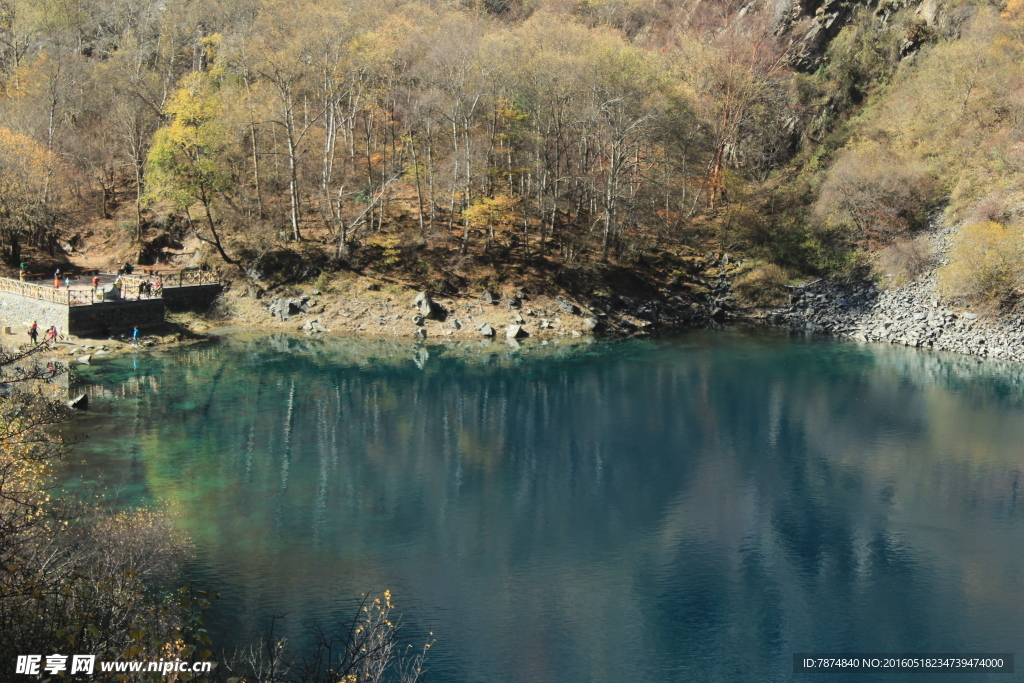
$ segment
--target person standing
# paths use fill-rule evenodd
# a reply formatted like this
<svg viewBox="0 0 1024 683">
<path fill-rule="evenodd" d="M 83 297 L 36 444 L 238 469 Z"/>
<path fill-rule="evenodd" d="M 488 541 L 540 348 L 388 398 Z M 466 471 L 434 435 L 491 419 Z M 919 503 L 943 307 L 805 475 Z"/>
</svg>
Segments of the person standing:
<svg viewBox="0 0 1024 683">
<path fill-rule="evenodd" d="M 54 285 L 55 289 L 59 290 L 60 289 L 61 281 L 59 277 L 60 276 L 58 276 L 54 278 Z"/>
<path fill-rule="evenodd" d="M 57 327 L 54 325 L 48 330 L 47 337 L 46 341 L 51 342 L 56 342 L 57 337 L 58 333 Z"/>
<path fill-rule="evenodd" d="M 133 345 L 137 343 L 138 335 L 138 328 L 136 325 L 133 329 L 132 338 Z"/>
<path fill-rule="evenodd" d="M 38 325 L 36 321 L 34 321 L 29 328 L 28 334 L 33 344 L 37 344 L 38 329 Z"/>
<path fill-rule="evenodd" d="M 92 281 L 92 285 L 93 295 L 95 296 L 97 292 L 99 284 L 99 277 L 97 276 L 93 276 Z"/>
</svg>

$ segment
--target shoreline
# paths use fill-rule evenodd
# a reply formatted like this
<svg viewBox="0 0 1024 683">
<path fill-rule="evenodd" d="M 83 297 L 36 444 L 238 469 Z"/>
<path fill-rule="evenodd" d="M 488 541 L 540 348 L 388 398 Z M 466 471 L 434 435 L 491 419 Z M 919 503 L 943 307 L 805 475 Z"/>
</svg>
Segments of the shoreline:
<svg viewBox="0 0 1024 683">
<path fill-rule="evenodd" d="M 1019 315 L 988 316 L 944 303 L 937 290 L 937 271 L 945 263 L 951 237 L 956 229 L 944 225 L 930 234 L 932 257 L 928 269 L 913 281 L 898 287 L 883 289 L 870 280 L 851 281 L 819 280 L 791 288 L 790 305 L 767 310 L 761 319 L 765 323 L 816 334 L 826 334 L 866 342 L 885 343 L 1005 361 L 1024 362 L 1024 318 Z"/>
</svg>

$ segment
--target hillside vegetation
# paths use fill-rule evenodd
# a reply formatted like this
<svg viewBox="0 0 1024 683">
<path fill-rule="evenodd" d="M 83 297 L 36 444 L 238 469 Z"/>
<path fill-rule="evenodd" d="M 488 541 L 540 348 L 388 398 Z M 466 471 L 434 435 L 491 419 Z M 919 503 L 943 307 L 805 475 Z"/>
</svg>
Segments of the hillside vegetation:
<svg viewBox="0 0 1024 683">
<path fill-rule="evenodd" d="M 747 253 L 766 271 L 751 282 L 859 269 L 890 244 L 889 261 L 914 252 L 906 243 L 940 211 L 971 226 L 957 242 L 940 280 L 948 298 L 1011 306 L 1021 286 L 1020 225 L 1024 88 L 1021 65 L 1022 2 L 988 3 L 970 0 L 909 2 L 626 0 L 465 0 L 458 2 L 279 0 L 0 0 L 0 249 L 8 265 L 101 237 L 132 261 L 168 258 L 162 247 L 189 238 L 202 246 L 191 258 L 269 287 L 344 268 L 390 276 L 423 286 L 459 290 L 511 281 L 528 271 L 555 285 L 596 286 L 609 264 L 625 268 L 695 249 Z"/>
</svg>

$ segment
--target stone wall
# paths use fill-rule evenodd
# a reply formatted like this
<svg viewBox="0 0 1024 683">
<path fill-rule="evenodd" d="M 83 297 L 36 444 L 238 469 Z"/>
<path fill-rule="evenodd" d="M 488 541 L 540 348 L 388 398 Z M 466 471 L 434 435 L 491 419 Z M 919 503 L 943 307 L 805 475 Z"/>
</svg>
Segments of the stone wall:
<svg viewBox="0 0 1024 683">
<path fill-rule="evenodd" d="M 201 312 L 210 308 L 216 299 L 223 292 L 223 286 L 218 284 L 201 285 L 164 288 L 163 297 L 167 310 L 176 312 L 189 311 Z"/>
<path fill-rule="evenodd" d="M 133 327 L 137 326 L 142 330 L 158 326 L 163 324 L 165 307 L 163 299 L 154 299 L 106 301 L 92 305 L 71 307 L 69 317 L 68 328 L 74 336 L 108 336 L 114 334 L 130 333 Z"/>
<path fill-rule="evenodd" d="M 38 323 L 41 339 L 49 327 L 56 325 L 60 333 L 66 333 L 69 328 L 68 306 L 65 305 L 13 294 L 0 294 L 0 324 L 4 327 L 10 327 L 13 334 L 21 336 L 24 341 L 28 341 L 27 330 L 33 321 Z"/>
<path fill-rule="evenodd" d="M 107 301 L 85 306 L 69 306 L 9 293 L 0 293 L 0 327 L 10 327 L 13 335 L 22 335 L 27 342 L 28 327 L 35 320 L 40 328 L 40 338 L 50 326 L 56 325 L 60 333 L 78 336 L 105 336 L 128 333 L 136 326 L 143 330 L 161 325 L 165 320 L 165 308 L 174 311 L 204 311 L 210 307 L 223 290 L 221 284 L 212 284 L 169 288 L 164 290 L 163 299 L 121 300 Z"/>
</svg>

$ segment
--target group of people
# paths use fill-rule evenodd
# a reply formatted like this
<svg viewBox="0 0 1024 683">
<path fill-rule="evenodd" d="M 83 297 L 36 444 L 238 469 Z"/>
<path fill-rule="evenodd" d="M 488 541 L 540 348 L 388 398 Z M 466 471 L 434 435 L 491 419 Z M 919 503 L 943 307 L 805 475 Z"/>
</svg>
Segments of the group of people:
<svg viewBox="0 0 1024 683">
<path fill-rule="evenodd" d="M 155 282 L 147 280 L 140 283 L 139 288 L 139 294 L 140 298 L 144 295 L 147 297 L 158 296 L 162 296 L 162 281 L 158 278 Z"/>
<path fill-rule="evenodd" d="M 38 344 L 39 327 L 37 321 L 33 321 L 29 328 L 28 333 L 33 344 Z M 56 342 L 58 335 L 58 331 L 56 326 L 51 326 L 46 334 L 45 342 Z"/>
<path fill-rule="evenodd" d="M 159 277 L 156 281 L 145 280 L 139 284 L 138 293 L 139 298 L 161 297 L 163 288 L 162 281 Z M 58 267 L 54 273 L 54 288 L 59 290 L 63 286 L 70 289 L 72 280 L 69 274 L 64 274 L 64 278 L 61 277 L 61 271 Z M 126 263 L 118 272 L 118 277 L 115 283 L 119 288 L 123 286 L 120 276 L 124 274 L 131 274 L 134 270 L 130 263 Z M 100 276 L 93 276 L 91 282 L 92 291 L 94 296 L 98 294 L 100 283 Z M 21 263 L 20 272 L 20 279 L 25 282 L 27 275 L 27 267 L 25 263 Z"/>
<path fill-rule="evenodd" d="M 54 287 L 59 290 L 62 282 L 61 277 L 61 272 L 59 268 L 56 268 L 54 276 Z M 63 282 L 66 288 L 70 288 L 71 284 L 71 278 L 69 274 L 66 274 L 63 280 Z"/>
</svg>

